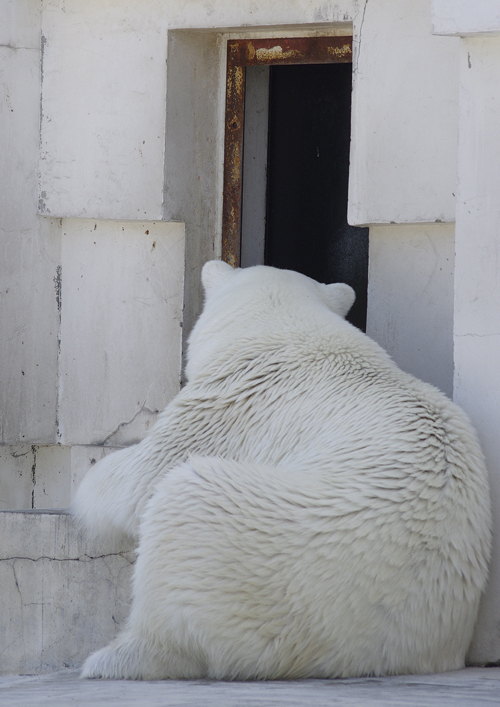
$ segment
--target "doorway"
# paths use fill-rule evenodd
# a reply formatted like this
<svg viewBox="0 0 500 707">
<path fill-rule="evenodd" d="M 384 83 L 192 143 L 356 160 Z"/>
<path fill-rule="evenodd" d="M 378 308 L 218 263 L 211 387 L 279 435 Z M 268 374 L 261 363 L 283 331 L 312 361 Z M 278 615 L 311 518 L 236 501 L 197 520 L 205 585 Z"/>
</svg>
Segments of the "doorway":
<svg viewBox="0 0 500 707">
<path fill-rule="evenodd" d="M 247 266 L 260 263 L 298 271 L 321 282 L 347 282 L 356 290 L 356 302 L 347 319 L 365 332 L 368 265 L 368 229 L 349 226 L 347 222 L 347 198 L 349 159 L 352 70 L 350 38 L 345 37 L 277 40 L 241 40 L 228 47 L 228 75 L 223 233 L 223 258 L 235 266 Z"/>
</svg>

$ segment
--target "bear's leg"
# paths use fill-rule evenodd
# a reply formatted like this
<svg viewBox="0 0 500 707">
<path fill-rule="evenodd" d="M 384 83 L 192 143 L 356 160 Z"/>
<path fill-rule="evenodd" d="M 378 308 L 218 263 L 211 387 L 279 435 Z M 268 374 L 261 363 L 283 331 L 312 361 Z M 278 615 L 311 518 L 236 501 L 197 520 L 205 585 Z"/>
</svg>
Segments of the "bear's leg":
<svg viewBox="0 0 500 707">
<path fill-rule="evenodd" d="M 89 656 L 82 667 L 81 678 L 153 680 L 158 679 L 197 679 L 203 677 L 205 672 L 193 659 L 182 655 L 177 651 L 136 636 L 131 629 L 125 629 L 112 643 Z"/>
</svg>

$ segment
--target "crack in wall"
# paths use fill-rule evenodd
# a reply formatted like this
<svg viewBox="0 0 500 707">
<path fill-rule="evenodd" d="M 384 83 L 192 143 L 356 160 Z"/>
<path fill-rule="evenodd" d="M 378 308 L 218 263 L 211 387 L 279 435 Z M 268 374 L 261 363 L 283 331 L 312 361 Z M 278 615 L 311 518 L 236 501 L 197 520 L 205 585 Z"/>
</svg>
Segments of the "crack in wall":
<svg viewBox="0 0 500 707">
<path fill-rule="evenodd" d="M 108 441 L 122 429 L 127 426 L 133 423 L 138 416 L 143 412 L 149 413 L 153 415 L 158 413 L 158 410 L 153 410 L 146 406 L 146 400 L 142 405 L 132 417 L 130 420 L 121 423 L 110 433 L 105 437 L 101 444 L 104 446 Z"/>
<path fill-rule="evenodd" d="M 46 560 L 58 562 L 88 562 L 101 559 L 105 559 L 115 557 L 120 557 L 131 565 L 134 564 L 134 560 L 129 559 L 125 554 L 132 551 L 125 551 L 122 553 L 111 553 L 94 556 L 85 553 L 77 557 L 71 557 L 59 558 L 48 556 L 42 556 L 34 558 L 23 556 L 15 556 L 0 558 L 0 562 L 14 562 L 18 560 L 23 560 L 33 562 L 37 562 L 41 560 Z M 16 577 L 16 587 L 19 589 Z M 14 570 L 14 565 L 12 565 L 12 566 Z"/>
<path fill-rule="evenodd" d="M 358 70 L 361 51 L 362 32 L 365 19 L 365 16 L 368 3 L 368 0 L 365 0 L 362 17 L 361 19 L 358 36 L 357 44 L 356 61 L 356 65 L 353 69 L 353 72 L 357 73 Z"/>
<path fill-rule="evenodd" d="M 0 43 L 0 48 L 4 48 L 14 50 L 12 51 L 21 50 L 26 50 L 39 52 L 39 48 L 37 47 L 21 46 L 17 46 L 9 44 L 4 43 Z"/>
<path fill-rule="evenodd" d="M 61 362 L 62 316 L 62 266 L 59 264 L 56 268 L 56 273 L 53 279 L 56 299 L 56 303 L 58 315 L 57 351 L 57 372 L 58 388 L 56 400 L 55 420 L 56 434 L 57 441 L 61 442 L 60 418 L 59 420 L 60 410 L 61 388 L 60 376 Z"/>
<path fill-rule="evenodd" d="M 34 509 L 35 507 L 35 497 L 36 475 L 37 453 L 37 447 L 34 445 L 31 446 L 31 451 L 33 455 L 33 461 L 31 469 L 32 492 L 31 499 L 31 508 Z"/>
<path fill-rule="evenodd" d="M 31 449 L 27 451 L 22 453 L 11 452 L 11 456 L 16 459 L 21 457 L 26 456 L 31 453 L 32 450 Z"/>
</svg>

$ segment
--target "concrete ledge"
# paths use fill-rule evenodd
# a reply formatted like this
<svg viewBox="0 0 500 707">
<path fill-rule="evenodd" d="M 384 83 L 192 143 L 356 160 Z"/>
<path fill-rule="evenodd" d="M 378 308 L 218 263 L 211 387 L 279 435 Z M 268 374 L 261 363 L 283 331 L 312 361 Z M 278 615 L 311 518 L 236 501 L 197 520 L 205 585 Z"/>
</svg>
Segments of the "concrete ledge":
<svg viewBox="0 0 500 707">
<path fill-rule="evenodd" d="M 459 0 L 432 0 L 432 25 L 433 33 L 438 35 L 459 36 L 476 36 L 492 34 L 500 34 L 500 8 L 497 3 L 487 0 L 474 0 L 474 2 Z"/>
<path fill-rule="evenodd" d="M 76 671 L 66 671 L 47 676 L 0 678 L 0 702 L 3 707 L 49 705 L 53 707 L 66 707 L 73 704 L 83 707 L 138 707 L 230 707 L 332 707 L 336 705 L 347 707 L 475 707 L 500 704 L 500 668 L 471 668 L 451 673 L 423 676 L 406 676 L 341 680 L 313 680 L 282 682 L 253 682 L 159 681 L 155 682 L 80 680 Z"/>
<path fill-rule="evenodd" d="M 130 579 L 133 559 L 132 547 L 89 542 L 76 530 L 71 516 L 63 508 L 46 511 L 0 511 L 0 596 L 3 602 L 0 617 L 0 674 L 24 673 L 35 674 L 51 672 L 67 667 L 79 667 L 90 652 L 108 643 L 118 632 L 128 612 Z"/>
</svg>

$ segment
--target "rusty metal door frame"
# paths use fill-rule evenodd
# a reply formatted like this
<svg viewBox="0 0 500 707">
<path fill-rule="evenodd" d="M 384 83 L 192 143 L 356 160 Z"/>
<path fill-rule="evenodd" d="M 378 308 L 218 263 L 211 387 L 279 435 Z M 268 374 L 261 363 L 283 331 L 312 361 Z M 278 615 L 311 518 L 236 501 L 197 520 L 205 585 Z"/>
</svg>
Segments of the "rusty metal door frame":
<svg viewBox="0 0 500 707">
<path fill-rule="evenodd" d="M 245 90 L 245 70 L 246 66 L 309 64 L 352 63 L 352 37 L 344 36 L 335 37 L 305 37 L 270 39 L 247 39 L 229 40 L 227 48 L 227 71 L 224 162 L 224 178 L 222 236 L 222 259 L 237 268 L 240 262 L 241 238 L 242 171 L 243 153 Z"/>
</svg>

